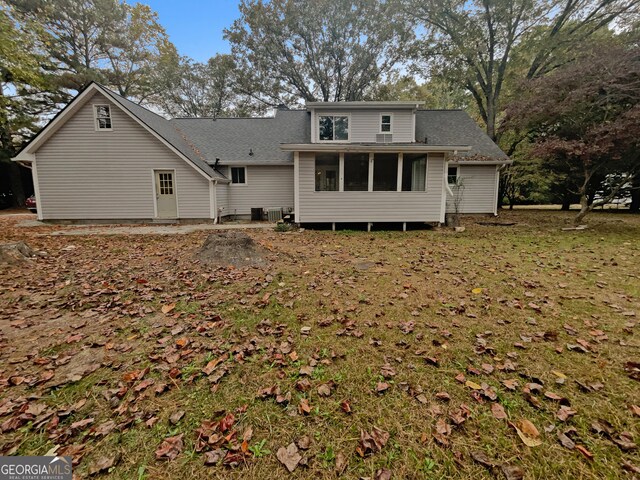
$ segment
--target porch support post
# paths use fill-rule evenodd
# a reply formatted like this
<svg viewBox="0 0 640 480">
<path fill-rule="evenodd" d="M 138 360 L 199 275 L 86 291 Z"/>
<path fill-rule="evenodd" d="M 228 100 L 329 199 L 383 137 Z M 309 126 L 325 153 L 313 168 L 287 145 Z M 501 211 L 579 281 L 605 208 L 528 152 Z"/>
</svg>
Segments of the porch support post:
<svg viewBox="0 0 640 480">
<path fill-rule="evenodd" d="M 300 224 L 300 188 L 299 184 L 300 170 L 300 155 L 298 151 L 294 151 L 294 208 L 295 222 Z"/>
<path fill-rule="evenodd" d="M 368 181 L 368 191 L 371 192 L 373 191 L 374 168 L 374 153 L 372 152 L 370 153 L 369 154 L 369 160 Z"/>
<path fill-rule="evenodd" d="M 403 232 L 406 232 L 407 223 L 405 222 L 403 222 Z"/>
<path fill-rule="evenodd" d="M 398 155 L 397 168 L 397 192 L 401 192 L 402 190 L 402 186 L 403 164 L 403 153 L 399 153 Z"/>
<path fill-rule="evenodd" d="M 367 225 L 367 232 L 370 232 L 373 224 L 372 222 L 368 222 Z"/>
<path fill-rule="evenodd" d="M 339 156 L 339 190 L 340 192 L 344 192 L 344 153 L 340 153 Z"/>
</svg>

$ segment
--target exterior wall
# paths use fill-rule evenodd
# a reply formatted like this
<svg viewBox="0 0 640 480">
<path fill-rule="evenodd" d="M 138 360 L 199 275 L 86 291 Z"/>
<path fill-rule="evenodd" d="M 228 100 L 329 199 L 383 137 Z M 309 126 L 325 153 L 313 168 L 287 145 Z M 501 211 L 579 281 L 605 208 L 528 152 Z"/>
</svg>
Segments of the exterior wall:
<svg viewBox="0 0 640 480">
<path fill-rule="evenodd" d="M 459 165 L 459 176 L 462 180 L 464 186 L 460 206 L 460 213 L 496 213 L 497 203 L 496 195 L 498 178 L 496 165 L 479 166 L 477 165 Z M 447 201 L 446 210 L 449 214 L 454 212 L 454 206 L 453 197 L 447 193 Z"/>
<path fill-rule="evenodd" d="M 217 208 L 220 216 L 224 216 L 229 215 L 229 185 L 225 183 L 225 184 L 220 183 L 216 185 L 216 196 Z"/>
<path fill-rule="evenodd" d="M 152 219 L 154 215 L 153 169 L 175 169 L 178 212 L 179 218 L 210 218 L 210 197 L 208 180 L 164 145 L 118 107 L 100 94 L 96 94 L 55 133 L 36 153 L 39 199 L 38 209 L 45 220 L 84 219 Z M 93 104 L 111 104 L 112 131 L 96 131 L 94 125 Z"/>
<path fill-rule="evenodd" d="M 383 113 L 392 113 L 392 126 L 393 142 L 415 142 L 414 123 L 414 111 L 405 109 L 404 110 L 354 110 L 347 112 L 343 111 L 339 112 L 326 110 L 315 110 L 314 127 L 312 130 L 315 134 L 315 138 L 311 142 L 318 142 L 318 137 L 317 128 L 318 116 L 327 115 L 350 115 L 349 132 L 350 137 L 349 142 L 360 143 L 376 143 L 376 134 L 380 133 L 380 115 Z"/>
<path fill-rule="evenodd" d="M 429 154 L 427 162 L 427 181 L 426 192 L 357 192 L 353 191 L 341 192 L 315 192 L 315 153 L 300 153 L 299 168 L 299 212 L 296 212 L 298 221 L 306 223 L 346 222 L 444 222 L 443 214 L 444 176 L 445 163 L 443 154 Z"/>
<path fill-rule="evenodd" d="M 228 208 L 222 215 L 251 215 L 251 208 L 293 208 L 294 204 L 294 166 L 275 166 L 251 165 L 246 167 L 246 184 L 228 184 Z"/>
</svg>

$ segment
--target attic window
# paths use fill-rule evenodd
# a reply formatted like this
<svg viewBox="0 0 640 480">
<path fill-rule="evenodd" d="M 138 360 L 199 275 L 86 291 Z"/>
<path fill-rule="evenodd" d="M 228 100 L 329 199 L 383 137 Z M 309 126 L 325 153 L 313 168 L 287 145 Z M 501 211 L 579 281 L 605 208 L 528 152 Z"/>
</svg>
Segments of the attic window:
<svg viewBox="0 0 640 480">
<path fill-rule="evenodd" d="M 380 133 L 391 133 L 392 131 L 392 115 L 390 114 L 381 114 Z"/>
<path fill-rule="evenodd" d="M 110 113 L 110 105 L 94 105 L 95 125 L 96 130 L 112 130 L 112 121 Z"/>
<path fill-rule="evenodd" d="M 318 136 L 320 141 L 349 141 L 349 116 L 318 116 Z"/>
</svg>

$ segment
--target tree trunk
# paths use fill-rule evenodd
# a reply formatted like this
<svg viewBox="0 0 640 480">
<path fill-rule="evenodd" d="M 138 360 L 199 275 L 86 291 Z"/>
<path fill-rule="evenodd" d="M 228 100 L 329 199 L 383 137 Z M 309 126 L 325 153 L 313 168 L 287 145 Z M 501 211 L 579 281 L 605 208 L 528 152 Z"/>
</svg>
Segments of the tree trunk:
<svg viewBox="0 0 640 480">
<path fill-rule="evenodd" d="M 579 212 L 574 219 L 574 225 L 580 225 L 582 221 L 585 217 L 592 209 L 589 203 L 588 196 L 584 193 L 580 198 L 580 202 L 581 208 Z"/>
<path fill-rule="evenodd" d="M 636 213 L 640 212 L 640 175 L 637 175 L 634 179 L 632 184 L 631 197 L 630 212 Z"/>
<path fill-rule="evenodd" d="M 562 201 L 561 211 L 568 211 L 570 210 L 571 200 L 570 198 L 566 197 L 564 197 Z"/>
</svg>

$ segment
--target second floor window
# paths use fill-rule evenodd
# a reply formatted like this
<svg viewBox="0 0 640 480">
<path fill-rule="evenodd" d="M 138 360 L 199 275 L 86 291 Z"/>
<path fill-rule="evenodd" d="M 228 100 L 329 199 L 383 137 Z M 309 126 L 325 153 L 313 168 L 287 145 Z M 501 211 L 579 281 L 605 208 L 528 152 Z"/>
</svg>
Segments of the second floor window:
<svg viewBox="0 0 640 480">
<path fill-rule="evenodd" d="M 95 105 L 94 110 L 97 130 L 112 130 L 112 124 L 110 112 L 110 106 L 106 105 Z"/>
<path fill-rule="evenodd" d="M 319 141 L 345 141 L 349 140 L 349 116 L 319 116 L 318 131 Z"/>
<path fill-rule="evenodd" d="M 380 132 L 383 133 L 391 133 L 392 131 L 392 118 L 390 114 L 383 114 L 381 115 L 381 119 Z"/>
</svg>

